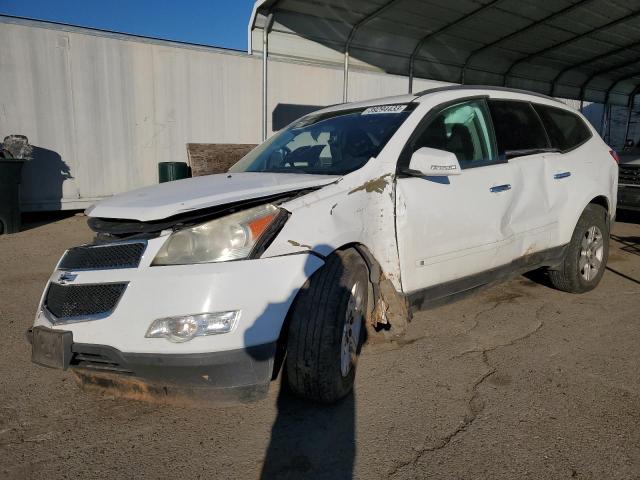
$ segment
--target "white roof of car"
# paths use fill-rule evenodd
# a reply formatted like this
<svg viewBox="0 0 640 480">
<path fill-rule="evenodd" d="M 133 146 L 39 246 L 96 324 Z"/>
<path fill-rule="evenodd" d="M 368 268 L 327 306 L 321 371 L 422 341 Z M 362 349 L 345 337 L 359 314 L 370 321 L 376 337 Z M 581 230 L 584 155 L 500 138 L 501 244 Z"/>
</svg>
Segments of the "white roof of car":
<svg viewBox="0 0 640 480">
<path fill-rule="evenodd" d="M 492 96 L 503 96 L 499 93 L 504 93 L 506 98 L 520 97 L 524 100 L 535 101 L 536 99 L 544 103 L 552 103 L 559 107 L 570 109 L 566 104 L 552 97 L 533 92 L 522 90 L 503 87 L 460 85 L 451 85 L 449 86 L 439 87 L 426 90 L 412 94 L 384 97 L 357 102 L 345 103 L 335 105 L 313 112 L 314 113 L 321 113 L 382 105 L 399 104 L 425 100 L 431 96 L 444 92 L 459 92 L 461 97 L 477 94 L 489 94 Z"/>
</svg>

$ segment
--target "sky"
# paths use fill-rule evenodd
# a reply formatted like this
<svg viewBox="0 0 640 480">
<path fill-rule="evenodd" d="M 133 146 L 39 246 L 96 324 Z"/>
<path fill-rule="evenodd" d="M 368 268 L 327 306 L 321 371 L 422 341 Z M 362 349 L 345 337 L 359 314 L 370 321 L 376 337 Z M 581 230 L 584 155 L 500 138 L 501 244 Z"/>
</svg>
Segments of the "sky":
<svg viewBox="0 0 640 480">
<path fill-rule="evenodd" d="M 69 0 L 0 0 L 0 14 L 17 16 L 132 34 L 240 50 L 247 50 L 247 27 L 253 5 L 253 0 Z"/>
</svg>

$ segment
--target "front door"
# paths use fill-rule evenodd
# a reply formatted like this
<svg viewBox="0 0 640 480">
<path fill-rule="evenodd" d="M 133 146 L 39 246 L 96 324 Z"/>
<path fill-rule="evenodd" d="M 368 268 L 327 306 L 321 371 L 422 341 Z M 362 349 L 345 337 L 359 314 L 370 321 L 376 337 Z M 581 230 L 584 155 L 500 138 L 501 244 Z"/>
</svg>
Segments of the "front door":
<svg viewBox="0 0 640 480">
<path fill-rule="evenodd" d="M 509 263 L 512 259 L 512 252 L 508 244 L 512 234 L 508 219 L 513 196 L 517 193 L 517 177 L 514 166 L 498 158 L 492 126 L 485 99 L 474 99 L 447 106 L 438 112 L 429 113 L 418 127 L 404 151 L 400 162 L 406 162 L 412 152 L 424 146 L 456 153 L 463 173 L 446 177 L 407 177 L 400 174 L 397 181 L 396 208 L 397 239 L 401 266 L 403 290 L 407 293 L 415 292 L 432 286 L 459 279 Z"/>
</svg>

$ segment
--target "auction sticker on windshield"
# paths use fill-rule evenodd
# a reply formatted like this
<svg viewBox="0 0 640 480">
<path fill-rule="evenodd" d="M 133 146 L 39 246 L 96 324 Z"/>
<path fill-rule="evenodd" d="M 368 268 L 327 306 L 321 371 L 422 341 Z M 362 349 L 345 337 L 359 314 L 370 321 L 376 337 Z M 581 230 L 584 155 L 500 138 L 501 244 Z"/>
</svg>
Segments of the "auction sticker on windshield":
<svg viewBox="0 0 640 480">
<path fill-rule="evenodd" d="M 370 107 L 366 109 L 362 112 L 362 115 L 374 114 L 395 113 L 399 113 L 405 110 L 407 106 L 405 103 L 400 105 L 383 105 Z"/>
</svg>

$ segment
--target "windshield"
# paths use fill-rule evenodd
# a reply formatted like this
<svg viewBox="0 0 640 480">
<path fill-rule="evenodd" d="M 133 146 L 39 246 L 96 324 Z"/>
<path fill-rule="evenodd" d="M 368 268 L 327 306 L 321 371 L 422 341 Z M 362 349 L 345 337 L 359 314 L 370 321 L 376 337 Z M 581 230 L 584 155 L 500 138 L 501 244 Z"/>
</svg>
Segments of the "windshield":
<svg viewBox="0 0 640 480">
<path fill-rule="evenodd" d="M 360 168 L 370 159 L 377 156 L 387 142 L 414 108 L 415 104 L 386 105 L 307 115 L 274 135 L 268 140 L 254 149 L 229 169 L 229 172 L 264 172 L 342 175 Z"/>
</svg>

